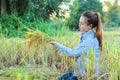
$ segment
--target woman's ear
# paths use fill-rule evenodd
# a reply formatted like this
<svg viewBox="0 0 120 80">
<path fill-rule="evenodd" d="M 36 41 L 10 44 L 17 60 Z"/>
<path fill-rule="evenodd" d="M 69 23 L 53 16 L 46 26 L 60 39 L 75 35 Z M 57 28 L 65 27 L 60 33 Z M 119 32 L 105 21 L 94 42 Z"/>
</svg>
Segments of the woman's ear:
<svg viewBox="0 0 120 80">
<path fill-rule="evenodd" d="M 90 24 L 88 25 L 91 30 L 92 28 L 92 24 Z"/>
</svg>

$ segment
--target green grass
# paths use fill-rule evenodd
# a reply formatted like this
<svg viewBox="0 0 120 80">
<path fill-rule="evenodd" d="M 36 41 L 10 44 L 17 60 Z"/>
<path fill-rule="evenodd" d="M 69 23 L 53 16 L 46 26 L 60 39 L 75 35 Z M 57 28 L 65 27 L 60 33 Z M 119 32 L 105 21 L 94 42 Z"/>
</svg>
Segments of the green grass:
<svg viewBox="0 0 120 80">
<path fill-rule="evenodd" d="M 59 51 L 53 46 L 49 44 L 41 49 L 37 49 L 37 51 L 34 47 L 30 49 L 29 50 L 26 46 L 26 42 L 24 39 L 18 38 L 0 38 L 0 61 L 0 80 L 55 80 L 62 74 L 70 70 L 73 70 L 77 65 L 74 58 L 70 58 L 65 56 L 64 54 Z M 118 80 L 118 77 L 120 78 L 120 76 L 118 76 L 120 74 L 120 61 L 119 63 L 120 55 L 120 49 L 119 51 L 120 45 L 120 33 L 115 31 L 109 32 L 108 30 L 106 33 L 106 30 L 103 34 L 103 50 L 100 56 L 100 63 L 99 61 L 100 69 L 100 74 L 98 78 L 98 80 Z M 70 33 L 66 36 L 61 36 L 51 37 L 53 38 L 57 41 L 67 46 L 72 48 L 78 44 L 79 42 L 80 33 L 78 32 L 73 32 L 75 33 Z M 92 80 L 94 79 L 93 73 L 89 73 L 88 76 L 86 76 L 87 79 Z M 26 53 L 31 53 L 24 59 L 23 63 L 19 65 L 19 62 L 22 60 Z M 88 72 L 92 72 L 94 70 L 87 68 L 91 71 Z M 90 56 L 92 56 L 91 54 Z M 91 65 L 90 67 L 92 67 Z"/>
</svg>

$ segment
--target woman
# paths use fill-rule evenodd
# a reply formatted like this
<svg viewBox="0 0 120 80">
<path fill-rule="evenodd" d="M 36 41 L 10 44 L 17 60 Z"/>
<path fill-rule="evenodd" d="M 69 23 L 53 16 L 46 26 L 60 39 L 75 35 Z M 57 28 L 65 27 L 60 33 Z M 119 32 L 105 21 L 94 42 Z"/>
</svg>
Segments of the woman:
<svg viewBox="0 0 120 80">
<path fill-rule="evenodd" d="M 97 63 L 95 65 L 95 75 L 98 76 L 99 71 L 99 67 L 98 63 L 100 54 L 100 50 L 102 50 L 102 30 L 101 21 L 99 13 L 90 11 L 87 11 L 83 13 L 80 18 L 79 23 L 79 28 L 82 33 L 81 36 L 82 34 L 80 41 L 80 42 L 76 47 L 72 49 L 65 46 L 57 42 L 50 42 L 50 44 L 55 45 L 58 49 L 59 50 L 63 52 L 66 56 L 71 56 L 76 57 L 77 62 L 78 66 L 78 71 L 81 77 L 85 75 L 87 71 L 86 68 L 87 67 L 86 63 L 86 59 L 87 54 L 92 47 L 95 51 L 95 55 L 96 59 L 95 59 Z M 77 77 L 75 71 L 73 74 L 72 72 L 70 76 L 70 73 L 67 73 L 63 75 L 58 79 L 61 80 L 68 80 L 64 78 L 69 76 L 69 78 L 67 79 L 72 80 L 77 80 L 77 78 L 75 79 L 72 79 L 72 77 L 74 78 L 76 76 Z M 80 57 L 83 52 L 84 54 L 84 60 L 81 59 Z M 85 66 L 83 67 L 81 63 L 83 60 L 85 63 L 84 63 L 86 66 Z"/>
</svg>

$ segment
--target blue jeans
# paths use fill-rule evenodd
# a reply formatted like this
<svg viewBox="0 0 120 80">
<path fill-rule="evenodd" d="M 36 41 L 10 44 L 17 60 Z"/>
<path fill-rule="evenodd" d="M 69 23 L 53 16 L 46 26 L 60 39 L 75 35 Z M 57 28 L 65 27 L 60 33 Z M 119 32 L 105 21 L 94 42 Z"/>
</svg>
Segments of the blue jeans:
<svg viewBox="0 0 120 80">
<path fill-rule="evenodd" d="M 75 76 L 74 77 L 73 72 L 68 72 L 60 76 L 57 80 L 78 80 L 77 76 Z"/>
</svg>

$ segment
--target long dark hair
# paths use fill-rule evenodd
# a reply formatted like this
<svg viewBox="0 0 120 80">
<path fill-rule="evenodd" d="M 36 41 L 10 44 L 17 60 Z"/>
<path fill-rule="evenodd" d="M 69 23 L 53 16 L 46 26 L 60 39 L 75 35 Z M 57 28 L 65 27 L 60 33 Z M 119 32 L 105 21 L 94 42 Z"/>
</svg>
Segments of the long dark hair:
<svg viewBox="0 0 120 80">
<path fill-rule="evenodd" d="M 95 35 L 97 38 L 99 42 L 99 46 L 102 51 L 102 24 L 101 20 L 100 15 L 98 12 L 86 11 L 81 15 L 87 18 L 88 22 L 87 24 L 90 25 L 88 24 L 92 24 L 92 28 L 96 28 Z"/>
</svg>

